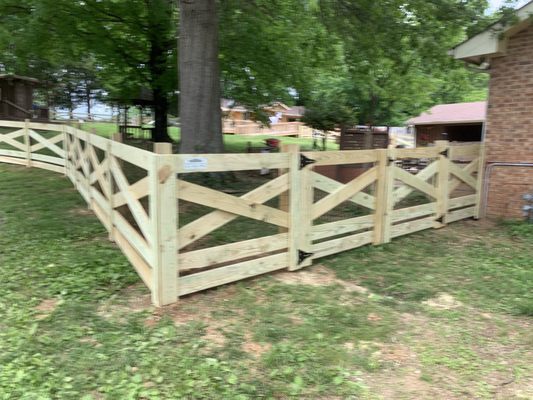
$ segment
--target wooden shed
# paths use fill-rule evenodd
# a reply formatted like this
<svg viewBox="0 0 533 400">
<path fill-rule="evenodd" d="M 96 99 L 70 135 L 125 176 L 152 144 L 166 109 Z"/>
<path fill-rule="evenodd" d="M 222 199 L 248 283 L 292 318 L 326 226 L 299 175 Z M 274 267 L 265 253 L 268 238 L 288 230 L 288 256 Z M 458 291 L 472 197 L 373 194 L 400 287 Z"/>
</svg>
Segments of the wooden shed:
<svg viewBox="0 0 533 400">
<path fill-rule="evenodd" d="M 481 141 L 483 127 L 486 117 L 487 101 L 480 101 L 478 102 L 472 102 L 448 104 L 443 104 L 435 106 L 418 116 L 407 121 L 408 126 L 414 126 L 417 147 L 426 146 L 437 140 L 448 140 L 452 142 L 477 142 Z"/>
<path fill-rule="evenodd" d="M 0 119 L 18 120 L 29 119 L 48 119 L 48 109 L 34 106 L 33 99 L 34 88 L 38 85 L 39 81 L 33 78 L 15 75 L 0 74 Z"/>
</svg>

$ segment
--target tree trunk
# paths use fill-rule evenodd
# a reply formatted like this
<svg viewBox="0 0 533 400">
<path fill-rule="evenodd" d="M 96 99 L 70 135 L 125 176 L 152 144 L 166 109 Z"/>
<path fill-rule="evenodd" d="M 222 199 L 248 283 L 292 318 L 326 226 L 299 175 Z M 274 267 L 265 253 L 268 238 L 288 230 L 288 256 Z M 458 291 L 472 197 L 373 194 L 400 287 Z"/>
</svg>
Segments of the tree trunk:
<svg viewBox="0 0 533 400">
<path fill-rule="evenodd" d="M 168 120 L 167 114 L 168 110 L 168 101 L 166 93 L 162 89 L 158 87 L 153 87 L 154 112 L 154 116 L 155 122 L 153 134 L 152 139 L 155 142 L 172 142 L 167 130 Z"/>
<path fill-rule="evenodd" d="M 180 86 L 180 114 L 181 136 L 180 153 L 218 153 L 223 151 L 223 145 L 220 100 L 221 94 L 220 85 L 218 51 L 218 19 L 216 7 L 216 0 L 180 0 L 179 70 Z"/>
<path fill-rule="evenodd" d="M 166 58 L 168 50 L 164 33 L 166 17 L 164 16 L 164 12 L 171 12 L 169 0 L 152 0 L 148 2 L 149 8 L 149 22 L 150 26 L 149 33 L 150 47 L 149 66 L 151 87 L 153 95 L 153 101 L 154 117 L 155 123 L 152 138 L 153 142 L 173 142 L 168 133 L 168 97 L 165 89 L 164 78 L 167 68 Z"/>
</svg>

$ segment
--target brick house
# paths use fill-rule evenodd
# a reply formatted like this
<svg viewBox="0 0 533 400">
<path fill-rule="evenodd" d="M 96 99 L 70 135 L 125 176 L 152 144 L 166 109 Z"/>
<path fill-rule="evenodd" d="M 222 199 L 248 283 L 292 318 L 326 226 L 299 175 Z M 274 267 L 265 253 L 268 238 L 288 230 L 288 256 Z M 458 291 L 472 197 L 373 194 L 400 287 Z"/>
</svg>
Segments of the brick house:
<svg viewBox="0 0 533 400">
<path fill-rule="evenodd" d="M 533 193 L 533 19 L 533 0 L 516 11 L 517 18 L 511 25 L 494 24 L 482 32 L 455 47 L 451 52 L 455 58 L 474 65 L 490 74 L 488 107 L 484 138 L 486 146 L 485 190 L 487 199 L 484 204 L 488 216 L 511 218 L 523 218 L 522 207 L 526 204 L 522 197 L 525 193 Z"/>
</svg>

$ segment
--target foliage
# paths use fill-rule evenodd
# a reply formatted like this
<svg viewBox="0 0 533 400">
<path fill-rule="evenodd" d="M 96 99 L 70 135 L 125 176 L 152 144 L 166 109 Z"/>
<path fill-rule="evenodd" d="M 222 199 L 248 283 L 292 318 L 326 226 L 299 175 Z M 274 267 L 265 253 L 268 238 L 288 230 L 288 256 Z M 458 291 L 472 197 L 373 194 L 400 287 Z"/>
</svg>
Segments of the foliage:
<svg viewBox="0 0 533 400">
<path fill-rule="evenodd" d="M 486 16 L 487 0 L 437 0 L 433 1 L 371 0 L 358 1 L 336 0 L 288 0 L 270 1 L 219 0 L 218 7 L 220 26 L 220 61 L 222 94 L 253 110 L 259 119 L 265 119 L 261 106 L 275 100 L 307 106 L 309 110 L 308 123 L 321 128 L 350 123 L 400 125 L 408 118 L 435 104 L 485 99 L 487 92 L 487 76 L 471 71 L 448 56 L 447 50 L 503 15 L 505 21 L 511 21 L 510 7 L 505 7 L 498 13 Z M 81 96 L 73 96 L 83 84 L 79 69 L 85 66 L 95 76 L 93 92 L 101 90 L 108 102 L 137 98 L 143 88 L 151 88 L 161 107 L 157 115 L 165 114 L 178 92 L 176 34 L 180 15 L 170 0 L 91 0 L 82 2 L 42 0 L 0 0 L 0 49 L 3 70 L 32 75 L 43 80 L 46 91 L 57 90 L 47 97 L 50 101 L 68 106 Z M 167 122 L 156 117 L 157 128 Z"/>
</svg>

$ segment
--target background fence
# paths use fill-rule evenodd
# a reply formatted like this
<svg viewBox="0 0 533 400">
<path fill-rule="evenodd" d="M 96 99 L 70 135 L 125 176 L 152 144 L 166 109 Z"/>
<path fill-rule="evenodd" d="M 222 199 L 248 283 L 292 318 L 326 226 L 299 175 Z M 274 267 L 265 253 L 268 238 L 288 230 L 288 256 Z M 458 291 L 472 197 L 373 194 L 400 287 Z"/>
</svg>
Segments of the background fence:
<svg viewBox="0 0 533 400">
<path fill-rule="evenodd" d="M 64 173 L 72 182 L 151 291 L 154 305 L 172 304 L 180 296 L 284 268 L 296 270 L 309 265 L 315 259 L 365 245 L 386 243 L 396 237 L 431 228 L 439 228 L 457 220 L 479 216 L 483 152 L 480 143 L 455 147 L 442 140 L 432 147 L 411 149 L 386 149 L 351 151 L 300 152 L 297 145 L 285 145 L 280 153 L 262 154 L 231 154 L 173 155 L 169 144 L 155 144 L 154 153 L 64 125 L 0 121 L 0 161 Z M 347 183 L 341 183 L 320 173 L 320 167 L 330 165 L 350 166 L 365 171 Z M 421 159 L 426 167 L 413 174 L 401 168 L 403 160 Z"/>
</svg>

